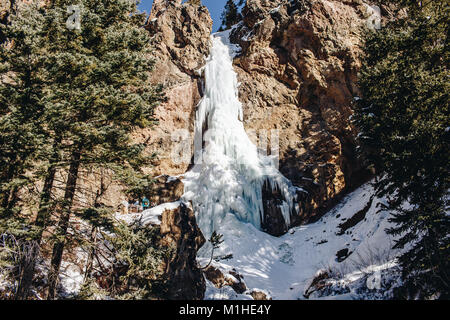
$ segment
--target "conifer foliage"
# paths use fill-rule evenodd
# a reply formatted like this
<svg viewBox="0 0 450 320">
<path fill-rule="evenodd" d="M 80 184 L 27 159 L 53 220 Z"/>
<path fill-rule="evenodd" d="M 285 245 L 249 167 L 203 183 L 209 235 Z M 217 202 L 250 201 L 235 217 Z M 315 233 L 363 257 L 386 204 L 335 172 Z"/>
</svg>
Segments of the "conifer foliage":
<svg viewBox="0 0 450 320">
<path fill-rule="evenodd" d="M 92 265 L 87 265 L 84 283 L 77 298 L 85 300 L 101 299 L 107 296 L 116 299 L 125 300 L 167 298 L 168 279 L 164 277 L 164 268 L 173 258 L 176 251 L 174 247 L 162 245 L 160 227 L 156 226 L 151 228 L 144 226 L 137 220 L 130 225 L 123 222 L 114 221 L 100 211 L 88 209 L 83 213 L 90 216 L 89 220 L 92 226 L 98 229 L 98 233 L 94 233 L 97 240 L 91 243 L 94 257 L 106 257 L 105 264 L 100 264 L 93 276 Z M 100 277 L 101 281 L 97 281 Z"/>
<path fill-rule="evenodd" d="M 449 61 L 448 35 L 449 29 L 449 7 L 447 1 L 391 1 L 399 10 L 397 17 L 404 17 L 388 23 L 380 31 L 368 34 L 365 45 L 366 56 L 360 78 L 362 97 L 356 99 L 355 122 L 360 130 L 360 141 L 369 165 L 373 165 L 379 175 L 376 184 L 379 195 L 387 195 L 391 200 L 388 207 L 396 212 L 391 219 L 395 226 L 387 232 L 399 237 L 394 248 L 405 248 L 405 252 L 400 258 L 406 290 L 401 296 L 407 298 L 448 298 L 450 290 L 450 225 L 448 196 L 449 186 L 449 147 L 450 129 L 448 65 Z"/>
<path fill-rule="evenodd" d="M 136 127 L 148 127 L 154 124 L 153 109 L 162 97 L 161 88 L 150 84 L 147 80 L 153 66 L 148 32 L 142 27 L 146 16 L 137 13 L 136 0 L 107 0 L 103 1 L 83 0 L 55 0 L 43 7 L 39 0 L 25 5 L 11 15 L 9 23 L 0 26 L 7 40 L 2 44 L 0 54 L 0 132 L 0 168 L 1 234 L 20 234 L 25 244 L 31 241 L 41 244 L 43 231 L 51 225 L 53 247 L 48 282 L 48 299 L 55 299 L 61 263 L 73 213 L 87 206 L 78 199 L 80 176 L 88 171 L 106 169 L 117 181 L 134 185 L 148 185 L 150 180 L 139 170 L 150 161 L 143 156 L 144 145 L 132 143 L 130 135 Z M 32 264 L 17 274 L 18 280 L 17 298 L 27 298 L 36 265 Z M 36 202 L 34 207 L 27 203 L 33 213 L 29 217 L 24 213 L 25 193 Z M 69 28 L 69 19 L 79 20 L 79 28 Z M 65 180 L 57 185 L 55 176 L 60 171 Z M 32 256 L 39 255 L 37 250 Z"/>
<path fill-rule="evenodd" d="M 242 18 L 242 17 L 239 11 L 238 6 L 240 6 L 244 4 L 244 0 L 239 0 L 236 5 L 235 0 L 228 0 L 222 13 L 221 18 L 222 23 L 220 28 L 219 31 L 223 31 L 229 29 L 234 25 L 238 23 Z"/>
</svg>

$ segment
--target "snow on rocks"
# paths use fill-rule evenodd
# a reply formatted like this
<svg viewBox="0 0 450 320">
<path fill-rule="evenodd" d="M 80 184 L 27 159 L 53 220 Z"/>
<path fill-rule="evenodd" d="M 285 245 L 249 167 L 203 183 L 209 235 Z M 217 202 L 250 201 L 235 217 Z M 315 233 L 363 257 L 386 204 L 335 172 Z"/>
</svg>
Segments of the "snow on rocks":
<svg viewBox="0 0 450 320">
<path fill-rule="evenodd" d="M 388 221 L 390 213 L 380 209 L 380 204 L 387 200 L 373 197 L 374 190 L 368 183 L 345 197 L 342 202 L 315 223 L 294 228 L 284 236 L 277 238 L 262 232 L 250 224 L 238 221 L 234 215 L 228 215 L 223 220 L 219 232 L 224 234 L 224 242 L 215 255 L 220 256 L 232 255 L 232 258 L 215 262 L 214 266 L 225 272 L 234 269 L 242 276 L 248 289 L 242 296 L 223 288 L 218 289 L 208 283 L 205 299 L 247 299 L 254 288 L 263 288 L 268 295 L 274 299 L 307 299 L 304 295 L 319 270 L 329 270 L 330 274 L 327 278 L 327 291 L 319 291 L 310 295 L 308 299 L 378 299 L 391 297 L 393 287 L 398 284 L 398 268 L 395 259 L 399 252 L 391 250 L 393 239 L 384 232 L 391 225 Z M 338 236 L 341 223 L 350 219 L 365 207 L 373 199 L 365 218 L 343 234 Z M 342 262 L 337 262 L 336 253 L 343 249 L 348 249 L 351 254 Z M 207 259 L 200 256 L 198 259 L 201 264 L 205 264 Z M 383 289 L 390 288 L 381 294 L 378 289 L 378 283 Z M 369 281 L 376 277 L 374 286 Z M 377 277 L 381 277 L 379 284 Z"/>
<path fill-rule="evenodd" d="M 162 215 L 165 210 L 172 210 L 176 209 L 181 206 L 181 201 L 174 201 L 176 202 L 165 203 L 160 205 L 144 211 L 140 213 L 129 214 L 127 215 L 116 214 L 116 219 L 123 221 L 130 224 L 135 221 L 140 221 L 144 226 L 151 225 L 161 225 L 161 219 Z"/>
</svg>

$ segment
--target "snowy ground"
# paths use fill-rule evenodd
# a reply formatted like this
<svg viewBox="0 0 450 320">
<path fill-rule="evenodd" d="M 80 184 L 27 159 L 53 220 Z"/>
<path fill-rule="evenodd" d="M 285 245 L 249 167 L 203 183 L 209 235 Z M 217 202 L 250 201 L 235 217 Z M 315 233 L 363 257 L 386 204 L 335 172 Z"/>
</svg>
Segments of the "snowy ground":
<svg viewBox="0 0 450 320">
<path fill-rule="evenodd" d="M 253 290 L 264 292 L 269 298 L 289 300 L 305 299 L 304 293 L 320 270 L 331 270 L 331 278 L 327 280 L 331 285 L 325 289 L 311 294 L 308 299 L 392 299 L 392 289 L 399 285 L 399 270 L 394 258 L 400 253 L 391 250 L 393 239 L 384 232 L 390 225 L 388 221 L 390 213 L 381 209 L 384 199 L 375 198 L 371 201 L 374 191 L 370 185 L 366 184 L 347 196 L 333 209 L 315 223 L 293 228 L 286 235 L 276 238 L 256 229 L 252 224 L 239 221 L 233 213 L 228 215 L 221 221 L 218 233 L 224 234 L 224 242 L 215 253 L 215 257 L 233 257 L 213 262 L 214 266 L 220 269 L 229 278 L 228 272 L 233 270 L 242 276 L 248 290 L 243 294 L 238 294 L 229 286 L 218 289 L 208 281 L 205 299 L 253 299 L 249 293 Z M 67 296 L 72 296 L 78 292 L 82 281 L 81 270 L 70 264 L 63 263 L 61 281 Z M 178 207 L 179 201 L 157 207 L 140 214 L 139 218 L 153 222 L 163 209 Z M 364 219 L 340 235 L 340 224 L 350 219 L 364 208 L 368 209 Z M 207 265 L 211 248 L 206 244 L 199 253 L 198 260 L 201 266 Z M 347 249 L 352 253 L 343 261 L 338 263 L 336 253 L 343 249 Z M 0 278 L 0 288 L 8 284 Z M 84 255 L 80 252 L 80 262 L 85 260 Z"/>
<path fill-rule="evenodd" d="M 380 204 L 385 200 L 375 198 L 366 214 L 365 219 L 339 236 L 339 225 L 367 206 L 373 194 L 373 188 L 369 185 L 365 185 L 344 198 L 343 201 L 316 223 L 291 229 L 289 233 L 279 238 L 273 237 L 258 230 L 250 224 L 237 221 L 234 215 L 226 216 L 218 232 L 224 235 L 225 242 L 214 256 L 234 255 L 232 259 L 215 262 L 214 265 L 225 272 L 234 269 L 241 275 L 248 289 L 261 289 L 266 292 L 274 299 L 306 299 L 303 295 L 317 272 L 322 269 L 331 269 L 334 273 L 332 290 L 326 293 L 313 294 L 308 298 L 345 299 L 385 299 L 390 297 L 391 293 L 385 286 L 395 286 L 397 267 L 395 261 L 396 252 L 391 251 L 393 239 L 385 233 L 385 229 L 390 226 L 388 221 L 389 213 L 380 209 Z M 217 289 L 209 281 L 205 299 L 250 299 L 249 294 L 238 295 L 229 287 Z M 344 262 L 337 262 L 336 253 L 344 248 L 352 252 Z M 205 265 L 208 259 L 205 251 L 200 253 L 198 258 L 201 265 Z"/>
</svg>

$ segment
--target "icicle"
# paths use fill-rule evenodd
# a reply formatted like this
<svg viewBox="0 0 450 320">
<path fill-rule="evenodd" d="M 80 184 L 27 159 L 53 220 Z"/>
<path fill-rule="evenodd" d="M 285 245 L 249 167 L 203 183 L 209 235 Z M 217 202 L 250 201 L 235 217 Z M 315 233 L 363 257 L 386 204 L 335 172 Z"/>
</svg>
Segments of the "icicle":
<svg viewBox="0 0 450 320">
<path fill-rule="evenodd" d="M 199 104 L 196 114 L 196 139 L 203 139 L 205 145 L 204 149 L 196 151 L 200 159 L 193 169 L 185 175 L 185 200 L 191 200 L 196 214 L 199 226 L 207 238 L 228 214 L 234 214 L 240 221 L 250 223 L 260 229 L 264 215 L 262 189 L 266 180 L 273 190 L 279 190 L 285 201 L 280 208 L 286 223 L 290 225 L 290 216 L 295 208 L 295 190 L 290 182 L 274 167 L 270 158 L 258 155 L 257 147 L 251 142 L 244 129 L 242 104 L 238 101 L 238 85 L 237 76 L 233 69 L 228 34 L 225 32 L 212 37 L 212 49 L 205 68 L 205 95 Z M 202 132 L 203 128 L 208 128 L 208 132 Z M 203 144 L 197 140 L 197 147 Z"/>
</svg>

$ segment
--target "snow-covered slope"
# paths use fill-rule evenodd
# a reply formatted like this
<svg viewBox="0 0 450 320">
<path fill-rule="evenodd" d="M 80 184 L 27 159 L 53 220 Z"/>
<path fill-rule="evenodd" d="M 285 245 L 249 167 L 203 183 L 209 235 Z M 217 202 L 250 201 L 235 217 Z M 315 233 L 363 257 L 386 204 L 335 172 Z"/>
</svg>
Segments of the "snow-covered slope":
<svg viewBox="0 0 450 320">
<path fill-rule="evenodd" d="M 248 289 L 247 293 L 256 288 L 268 293 L 274 299 L 305 299 L 304 294 L 319 270 L 325 270 L 331 278 L 326 281 L 330 284 L 325 290 L 311 294 L 308 298 L 347 299 L 365 299 L 390 298 L 398 277 L 395 257 L 398 253 L 391 250 L 393 240 L 384 230 L 389 227 L 389 212 L 381 210 L 380 205 L 385 200 L 373 197 L 374 189 L 368 183 L 345 197 L 342 202 L 315 223 L 291 229 L 289 233 L 279 238 L 273 237 L 256 229 L 253 225 L 246 223 L 237 224 L 234 216 L 228 216 L 219 232 L 224 234 L 224 243 L 215 255 L 222 256 L 232 254 L 232 259 L 217 261 L 213 264 L 225 273 L 233 269 L 242 276 Z M 251 298 L 248 294 L 238 295 L 230 287 L 217 289 L 209 282 L 206 299 L 247 299 Z M 342 234 L 340 224 L 350 220 L 355 221 L 355 215 L 361 217 L 365 211 L 365 217 L 354 226 L 349 228 Z M 344 248 L 352 253 L 342 262 L 338 262 L 336 254 Z M 198 258 L 202 266 L 207 263 L 207 258 Z"/>
</svg>

